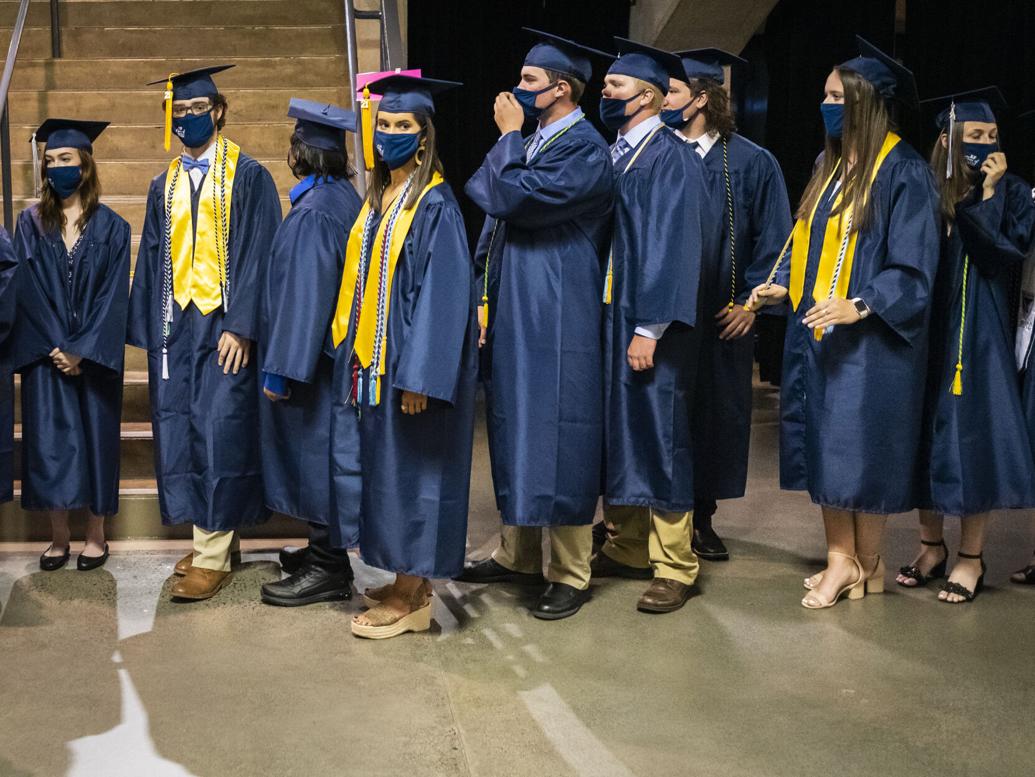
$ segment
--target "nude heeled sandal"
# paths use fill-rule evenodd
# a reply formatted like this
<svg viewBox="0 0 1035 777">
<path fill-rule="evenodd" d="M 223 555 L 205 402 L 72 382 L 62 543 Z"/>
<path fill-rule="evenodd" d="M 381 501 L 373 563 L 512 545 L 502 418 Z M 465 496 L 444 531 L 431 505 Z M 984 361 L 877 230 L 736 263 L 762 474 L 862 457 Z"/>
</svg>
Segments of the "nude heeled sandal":
<svg viewBox="0 0 1035 777">
<path fill-rule="evenodd" d="M 877 554 L 866 556 L 858 556 L 862 569 L 862 559 L 876 559 L 873 569 L 867 576 L 864 571 L 865 579 L 864 585 L 866 594 L 876 594 L 883 593 L 885 589 L 885 580 L 886 569 L 883 557 Z"/>
<path fill-rule="evenodd" d="M 801 605 L 808 609 L 824 609 L 834 606 L 842 596 L 847 593 L 849 599 L 861 599 L 865 594 L 865 576 L 857 557 L 843 553 L 831 551 L 827 556 L 839 556 L 851 560 L 857 571 L 856 579 L 843 588 L 829 601 L 823 601 L 814 590 L 801 599 Z"/>
</svg>

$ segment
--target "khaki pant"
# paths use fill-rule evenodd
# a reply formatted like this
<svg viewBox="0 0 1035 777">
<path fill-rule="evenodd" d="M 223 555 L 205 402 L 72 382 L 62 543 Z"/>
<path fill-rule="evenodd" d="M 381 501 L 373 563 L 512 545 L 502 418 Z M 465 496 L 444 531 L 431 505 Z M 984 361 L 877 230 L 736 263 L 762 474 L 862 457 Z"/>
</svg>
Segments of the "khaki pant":
<svg viewBox="0 0 1035 777">
<path fill-rule="evenodd" d="M 631 567 L 642 568 L 651 567 L 655 577 L 670 579 L 689 585 L 695 583 L 699 570 L 699 562 L 691 547 L 693 524 L 693 512 L 677 513 L 663 512 L 653 508 L 632 506 L 605 506 L 604 517 L 610 528 L 609 537 L 601 551 L 613 560 Z"/>
<path fill-rule="evenodd" d="M 235 531 L 220 531 L 210 532 L 194 525 L 193 530 L 194 558 L 192 566 L 218 571 L 229 572 L 231 568 L 230 553 L 240 551 L 239 537 Z"/>
<path fill-rule="evenodd" d="M 572 586 L 580 590 L 588 589 L 590 577 L 590 561 L 592 553 L 592 527 L 588 525 L 547 527 L 550 541 L 550 561 L 546 575 L 548 581 Z M 537 574 L 542 572 L 542 527 L 521 527 L 502 525 L 501 544 L 492 556 L 495 561 L 508 569 L 516 572 Z"/>
</svg>

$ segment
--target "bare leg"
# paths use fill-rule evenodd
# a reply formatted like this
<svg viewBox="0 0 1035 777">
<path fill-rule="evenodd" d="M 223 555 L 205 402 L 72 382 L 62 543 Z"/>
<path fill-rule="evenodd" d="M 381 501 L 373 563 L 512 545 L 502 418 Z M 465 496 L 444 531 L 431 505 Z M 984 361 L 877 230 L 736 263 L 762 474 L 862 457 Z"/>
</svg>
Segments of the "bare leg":
<svg viewBox="0 0 1035 777">
<path fill-rule="evenodd" d="M 856 554 L 860 561 L 864 574 L 868 578 L 876 573 L 880 564 L 880 553 L 884 529 L 888 516 L 865 513 L 855 513 L 855 542 Z"/>
<path fill-rule="evenodd" d="M 52 543 L 50 548 L 43 554 L 48 557 L 59 557 L 64 555 L 69 548 L 70 544 L 70 538 L 69 515 L 68 511 L 51 511 L 49 514 L 52 530 Z"/>
<path fill-rule="evenodd" d="M 91 514 L 88 519 L 86 530 L 85 543 L 82 553 L 89 557 L 98 557 L 104 555 L 105 539 L 105 528 L 104 526 L 105 516 L 99 516 Z"/>
<path fill-rule="evenodd" d="M 979 556 L 983 551 L 990 517 L 988 513 L 962 517 L 961 522 L 961 535 L 960 552 L 970 555 Z M 980 559 L 958 558 L 949 577 L 949 583 L 957 583 L 968 589 L 973 591 L 982 572 L 982 563 Z M 962 596 L 941 591 L 938 596 L 940 600 L 957 603 L 965 600 Z"/>
<path fill-rule="evenodd" d="M 859 572 L 850 559 L 856 555 L 855 522 L 854 514 L 846 511 L 823 507 L 822 511 L 828 551 L 827 566 L 820 584 L 813 590 L 820 601 L 830 601 L 846 586 L 857 578 Z M 834 554 L 843 554 L 849 558 L 843 556 Z"/>
<path fill-rule="evenodd" d="M 925 543 L 936 543 L 933 545 L 921 544 L 921 551 L 910 565 L 916 567 L 926 576 L 947 557 L 947 551 L 939 545 L 944 539 L 943 535 L 944 517 L 939 513 L 932 511 L 920 510 L 920 539 Z M 917 581 L 913 578 L 899 573 L 896 577 L 896 582 L 907 587 L 916 587 Z"/>
</svg>

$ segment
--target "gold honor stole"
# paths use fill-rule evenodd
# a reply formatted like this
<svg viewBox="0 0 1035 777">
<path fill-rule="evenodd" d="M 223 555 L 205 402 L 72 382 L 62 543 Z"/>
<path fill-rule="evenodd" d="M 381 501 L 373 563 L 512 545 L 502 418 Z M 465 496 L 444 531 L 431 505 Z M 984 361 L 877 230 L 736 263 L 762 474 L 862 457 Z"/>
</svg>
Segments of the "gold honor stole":
<svg viewBox="0 0 1035 777">
<path fill-rule="evenodd" d="M 361 256 L 370 206 L 366 202 L 350 231 L 336 310 L 332 323 L 332 339 L 336 348 L 345 340 L 350 330 L 350 316 L 357 291 L 363 289 L 353 350 L 363 369 L 371 368 L 375 355 L 378 357 L 375 378 L 385 374 L 386 354 L 386 332 L 394 272 L 406 238 L 411 227 L 419 204 L 430 190 L 444 181 L 443 177 L 436 171 L 411 208 L 402 210 L 403 194 L 401 194 L 395 208 L 391 207 L 384 214 L 373 238 L 366 279 L 362 286 L 358 285 Z M 373 387 L 369 402 L 375 406 L 380 400 L 380 380 L 371 380 Z M 391 225 L 387 257 L 384 256 L 386 233 Z"/>
<path fill-rule="evenodd" d="M 835 217 L 828 217 L 812 296 L 814 301 L 835 297 L 846 298 L 855 254 L 858 232 L 852 228 L 854 206 L 848 206 Z M 840 169 L 839 161 L 825 183 L 807 220 L 799 218 L 792 234 L 790 285 L 789 294 L 793 308 L 797 310 L 804 293 L 804 281 L 813 221 L 820 202 L 831 182 Z M 862 195 L 863 205 L 888 154 L 902 140 L 898 135 L 889 132 L 876 159 L 867 189 Z M 841 201 L 843 191 L 838 191 L 832 210 L 836 209 Z M 823 328 L 815 328 L 814 334 L 817 341 L 823 337 Z"/>
<path fill-rule="evenodd" d="M 174 299 L 184 311 L 192 301 L 205 316 L 223 305 L 221 279 L 225 277 L 230 213 L 234 178 L 241 147 L 217 135 L 215 159 L 202 185 L 197 214 L 196 236 L 192 239 L 191 190 L 188 174 L 179 169 L 181 158 L 173 160 L 167 171 L 166 202 L 170 202 L 169 187 L 175 186 L 171 199 L 171 255 Z M 222 174 L 225 162 L 225 179 Z"/>
</svg>

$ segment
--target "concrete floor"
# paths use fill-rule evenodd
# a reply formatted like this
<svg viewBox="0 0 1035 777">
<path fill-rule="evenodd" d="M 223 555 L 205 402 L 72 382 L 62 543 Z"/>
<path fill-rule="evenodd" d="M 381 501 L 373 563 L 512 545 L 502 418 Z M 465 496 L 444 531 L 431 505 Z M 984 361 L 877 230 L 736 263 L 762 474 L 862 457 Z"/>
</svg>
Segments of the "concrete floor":
<svg viewBox="0 0 1035 777">
<path fill-rule="evenodd" d="M 734 561 L 705 566 L 701 594 L 676 615 L 647 616 L 633 610 L 642 582 L 594 583 L 594 599 L 575 618 L 549 624 L 529 617 L 526 595 L 516 588 L 437 583 L 433 632 L 372 643 L 350 637 L 347 620 L 360 603 L 280 610 L 259 604 L 258 586 L 279 575 L 271 553 L 246 553 L 244 567 L 217 600 L 187 606 L 168 601 L 169 574 L 181 548 L 115 553 L 105 569 L 91 573 L 39 573 L 34 552 L 0 552 L 0 777 L 346 776 L 615 777 L 950 776 L 1010 777 L 1028 773 L 1033 754 L 1030 713 L 1035 678 L 1030 650 L 1035 641 L 1035 591 L 1006 583 L 1009 572 L 1025 563 L 1034 542 L 1029 515 L 1003 516 L 995 523 L 988 555 L 991 587 L 971 606 L 937 604 L 932 590 L 897 589 L 818 613 L 802 609 L 800 578 L 816 569 L 824 549 L 818 512 L 803 495 L 782 493 L 776 487 L 775 391 L 758 389 L 750 496 L 722 506 L 716 523 L 730 540 Z M 491 550 L 496 529 L 483 435 L 480 431 L 468 553 L 477 558 Z M 891 523 L 886 545 L 889 573 L 914 554 L 913 519 L 904 516 Z M 357 588 L 386 580 L 386 576 L 357 563 Z"/>
</svg>

